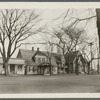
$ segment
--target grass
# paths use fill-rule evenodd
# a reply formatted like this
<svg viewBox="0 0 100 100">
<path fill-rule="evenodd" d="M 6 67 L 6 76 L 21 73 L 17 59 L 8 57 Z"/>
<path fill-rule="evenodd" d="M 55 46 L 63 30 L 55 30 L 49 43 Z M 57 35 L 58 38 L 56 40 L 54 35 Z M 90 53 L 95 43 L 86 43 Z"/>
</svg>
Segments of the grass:
<svg viewBox="0 0 100 100">
<path fill-rule="evenodd" d="M 0 76 L 0 93 L 89 93 L 93 92 L 91 93 L 99 92 L 100 90 L 100 75 L 78 75 L 80 76 L 72 75 L 56 75 L 50 76 L 34 75 L 29 75 L 27 76 Z"/>
</svg>

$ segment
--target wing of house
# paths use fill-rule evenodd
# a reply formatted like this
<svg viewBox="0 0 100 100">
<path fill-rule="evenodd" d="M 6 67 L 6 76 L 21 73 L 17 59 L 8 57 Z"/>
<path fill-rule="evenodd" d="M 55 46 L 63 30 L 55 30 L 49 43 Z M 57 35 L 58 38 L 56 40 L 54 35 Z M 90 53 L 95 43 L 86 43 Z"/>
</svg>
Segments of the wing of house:
<svg viewBox="0 0 100 100">
<path fill-rule="evenodd" d="M 69 69 L 66 70 L 68 70 L 72 73 L 75 72 L 76 64 L 76 59 L 78 57 L 78 62 L 79 61 L 78 63 L 79 67 L 79 72 L 87 72 L 87 68 L 86 64 L 87 66 L 87 62 L 86 58 L 83 57 L 81 53 L 79 56 L 79 58 L 78 55 L 79 53 L 79 51 L 75 51 L 77 52 L 72 52 L 68 54 L 65 55 L 66 59 L 66 65 L 69 66 Z"/>
<path fill-rule="evenodd" d="M 11 58 L 9 59 L 8 68 L 8 73 L 11 74 L 24 74 L 24 70 L 25 60 L 21 59 L 17 58 L 19 59 L 15 58 Z M 3 67 L 3 61 L 1 57 L 0 59 L 0 74 L 4 74 L 5 72 L 4 68 Z"/>
</svg>

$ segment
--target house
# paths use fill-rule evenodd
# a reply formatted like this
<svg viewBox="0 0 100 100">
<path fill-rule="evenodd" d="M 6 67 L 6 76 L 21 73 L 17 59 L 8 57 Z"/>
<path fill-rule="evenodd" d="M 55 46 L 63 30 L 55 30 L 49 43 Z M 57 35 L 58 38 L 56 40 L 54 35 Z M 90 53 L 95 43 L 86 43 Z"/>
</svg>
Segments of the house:
<svg viewBox="0 0 100 100">
<path fill-rule="evenodd" d="M 10 59 L 8 65 L 8 73 L 11 74 L 24 74 L 25 72 L 24 68 L 25 62 L 23 59 L 11 58 Z M 0 59 L 0 74 L 4 74 L 5 72 L 4 68 L 3 67 L 3 61 L 1 57 Z"/>
<path fill-rule="evenodd" d="M 36 52 L 32 46 L 32 50 L 26 50 L 20 49 L 18 53 L 17 58 L 21 58 L 25 60 L 25 67 L 26 65 L 25 69 L 25 73 L 28 74 L 41 74 L 45 75 L 46 74 L 50 74 L 51 67 L 52 65 L 52 74 L 57 74 L 58 72 L 58 66 L 60 66 L 61 62 L 61 61 L 58 56 L 60 56 L 56 54 L 58 53 L 52 53 L 52 54 L 48 52 L 40 51 L 38 47 L 37 49 Z M 51 58 L 51 62 L 50 60 Z"/>
<path fill-rule="evenodd" d="M 76 69 L 77 71 L 77 66 L 78 68 L 79 73 L 88 73 L 88 63 L 87 59 L 83 57 L 81 53 L 78 51 L 74 51 L 76 52 L 70 52 L 70 53 L 65 55 L 66 61 L 66 66 L 70 66 L 69 67 L 68 69 L 68 67 L 64 70 L 68 73 L 68 72 L 71 73 L 75 73 Z"/>
</svg>

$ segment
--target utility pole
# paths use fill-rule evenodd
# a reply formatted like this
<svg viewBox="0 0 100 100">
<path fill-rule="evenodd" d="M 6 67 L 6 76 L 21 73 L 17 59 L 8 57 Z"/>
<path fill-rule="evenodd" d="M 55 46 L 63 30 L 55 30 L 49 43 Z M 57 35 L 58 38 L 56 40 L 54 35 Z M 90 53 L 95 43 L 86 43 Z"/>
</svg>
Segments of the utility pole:
<svg viewBox="0 0 100 100">
<path fill-rule="evenodd" d="M 92 67 L 92 59 L 93 57 L 92 52 L 92 48 L 93 42 L 90 42 L 89 44 L 90 48 L 91 57 L 91 61 L 90 65 L 91 63 L 91 69 Z M 90 68 L 89 71 L 90 73 Z"/>
</svg>

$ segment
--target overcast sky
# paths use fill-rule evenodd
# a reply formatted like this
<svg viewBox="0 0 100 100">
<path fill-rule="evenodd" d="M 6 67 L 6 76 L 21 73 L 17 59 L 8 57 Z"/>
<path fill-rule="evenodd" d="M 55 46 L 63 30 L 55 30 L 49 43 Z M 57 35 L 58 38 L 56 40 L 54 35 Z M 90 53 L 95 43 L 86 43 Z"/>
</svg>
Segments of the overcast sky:
<svg viewBox="0 0 100 100">
<path fill-rule="evenodd" d="M 62 19 L 60 19 L 56 21 L 54 20 L 57 18 L 67 11 L 67 9 L 44 9 L 40 10 L 36 10 L 40 13 L 40 17 L 42 18 L 41 24 L 44 24 L 42 25 L 47 24 L 48 24 L 48 28 L 52 28 L 53 26 L 53 28 L 57 27 L 57 24 L 58 26 L 61 21 L 62 23 Z M 96 38 L 97 34 L 96 23 L 96 19 L 94 19 L 96 18 L 92 19 L 89 21 L 88 22 L 87 27 L 86 25 L 85 31 L 89 38 L 91 38 L 91 39 L 95 36 Z M 92 14 L 93 13 L 95 14 L 93 9 L 93 12 L 88 11 L 87 9 L 78 9 L 77 14 L 76 13 L 72 15 L 74 16 L 72 17 L 76 17 L 83 18 L 90 17 Z M 39 35 L 34 36 L 36 41 L 40 40 L 41 41 L 43 37 L 43 34 L 39 34 Z M 86 22 L 84 21 L 78 25 L 79 27 L 83 27 Z M 42 51 L 44 49 L 42 47 L 44 46 L 39 45 L 35 45 L 35 49 L 39 46 Z M 26 45 L 26 50 L 27 48 L 30 49 L 32 48 L 30 46 L 30 48 L 27 46 Z M 31 39 L 27 39 L 29 43 L 29 41 Z"/>
<path fill-rule="evenodd" d="M 56 21 L 54 20 L 57 18 L 63 14 L 68 10 L 66 9 L 36 9 L 37 11 L 40 15 L 40 17 L 42 20 L 40 24 L 40 25 L 44 25 L 47 24 L 48 28 L 52 28 L 53 26 L 53 28 L 57 27 L 57 24 L 58 26 L 61 21 L 62 23 L 62 19 L 60 19 Z M 96 20 L 95 18 L 89 21 L 87 26 L 85 30 L 87 35 L 88 35 L 89 38 L 97 37 L 96 21 Z M 79 9 L 78 8 L 77 13 L 73 14 L 73 17 L 85 18 L 90 16 L 92 16 L 90 15 L 94 13 L 95 15 L 94 10 L 93 11 L 93 12 L 86 11 L 88 10 L 86 9 Z M 12 57 L 16 57 L 17 54 L 19 49 L 27 49 L 31 50 L 32 46 L 34 46 L 35 51 L 37 48 L 37 47 L 41 48 L 39 49 L 43 51 L 44 49 L 45 51 L 45 47 L 42 45 L 35 45 L 37 44 L 33 45 L 22 46 L 17 50 L 16 51 Z M 43 34 L 38 34 L 34 36 L 34 41 L 33 38 L 30 38 L 26 40 L 28 42 L 37 41 L 35 42 L 40 41 L 40 43 L 43 39 Z M 85 22 L 81 22 L 83 23 L 79 24 L 79 27 L 83 27 Z"/>
</svg>

